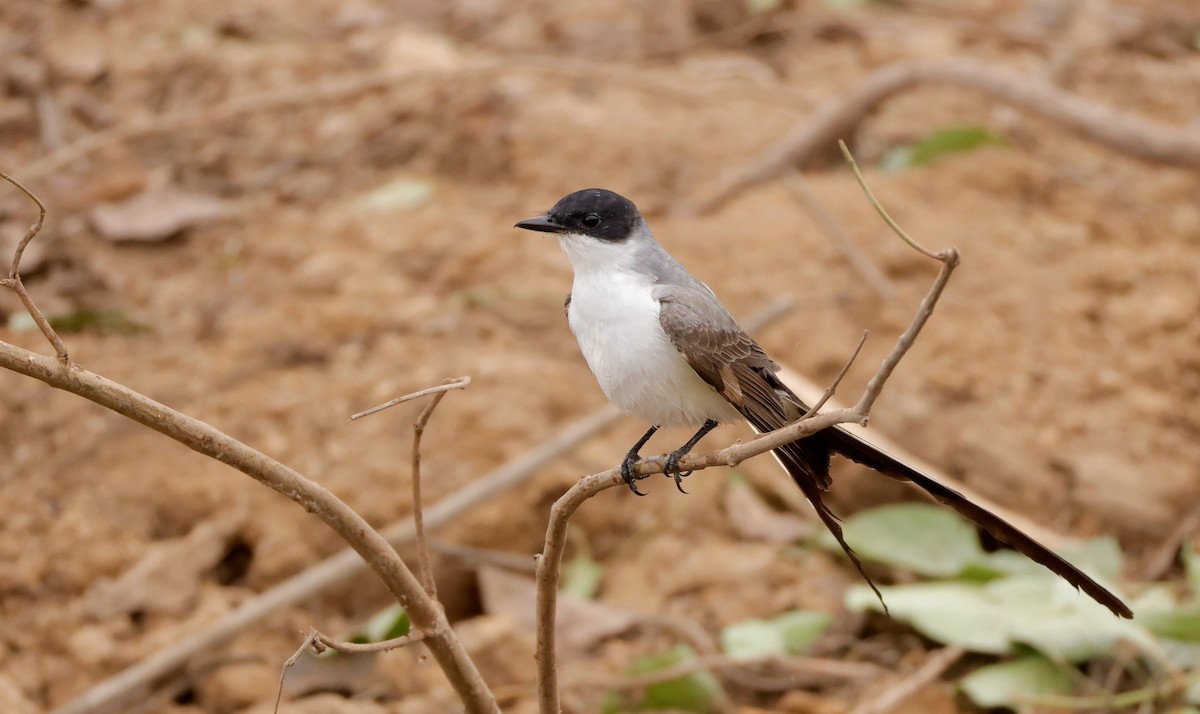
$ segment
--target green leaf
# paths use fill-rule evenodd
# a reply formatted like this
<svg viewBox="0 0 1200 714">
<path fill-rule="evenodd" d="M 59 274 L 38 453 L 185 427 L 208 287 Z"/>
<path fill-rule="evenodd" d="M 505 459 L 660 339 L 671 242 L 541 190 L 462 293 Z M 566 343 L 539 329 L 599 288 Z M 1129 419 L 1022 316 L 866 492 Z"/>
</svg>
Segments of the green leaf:
<svg viewBox="0 0 1200 714">
<path fill-rule="evenodd" d="M 408 614 L 397 604 L 382 610 L 374 615 L 358 630 L 349 637 L 348 641 L 358 643 L 367 643 L 380 642 L 407 635 L 412 627 Z"/>
<path fill-rule="evenodd" d="M 989 146 L 1004 146 L 1006 142 L 1003 136 L 993 133 L 981 126 L 961 126 L 943 129 L 931 133 L 911 144 L 894 148 L 885 155 L 881 162 L 882 169 L 894 171 L 923 165 L 945 155 L 970 151 Z"/>
<path fill-rule="evenodd" d="M 1049 574 L 1006 577 L 981 584 L 964 582 L 929 583 L 880 588 L 893 617 L 906 622 L 927 637 L 946 644 L 959 644 L 974 652 L 997 654 L 1011 654 L 1019 643 L 1028 645 L 1057 660 L 1076 662 L 1111 653 L 1119 640 L 1126 640 L 1146 648 L 1156 647 L 1151 634 L 1139 624 L 1113 616 L 1107 609 L 1078 592 L 1065 582 Z M 847 591 L 846 604 L 851 610 L 882 609 L 873 593 L 863 585 Z"/>
<path fill-rule="evenodd" d="M 899 504 L 872 509 L 851 517 L 844 525 L 844 538 L 860 556 L 930 577 L 955 577 L 970 565 L 984 562 L 987 556 L 981 548 L 974 527 L 948 509 L 922 504 Z M 836 548 L 836 542 L 830 536 L 827 542 Z"/>
<path fill-rule="evenodd" d="M 1192 607 L 1169 610 L 1145 612 L 1138 612 L 1139 621 L 1151 632 L 1159 636 L 1182 642 L 1196 643 L 1200 641 L 1200 608 Z"/>
<path fill-rule="evenodd" d="M 1051 661 L 1039 655 L 1031 654 L 1012 661 L 995 664 L 983 667 L 964 678 L 959 684 L 963 692 L 978 706 L 984 708 L 1006 707 L 1013 708 L 1022 701 L 1027 701 L 1031 695 L 1062 694 L 1069 693 L 1071 686 L 1070 676 Z"/>
<path fill-rule="evenodd" d="M 1181 551 L 1181 557 L 1183 562 L 1186 578 L 1193 597 L 1196 598 L 1200 597 L 1200 554 L 1193 543 L 1189 541 L 1185 543 Z"/>
<path fill-rule="evenodd" d="M 749 620 L 727 626 L 721 632 L 722 650 L 733 659 L 751 659 L 776 654 L 801 654 L 807 651 L 832 622 L 832 618 L 826 613 L 802 611 L 794 611 L 769 620 Z"/>
<path fill-rule="evenodd" d="M 603 574 L 603 566 L 588 555 L 580 554 L 567 563 L 563 570 L 563 582 L 561 588 L 561 592 L 584 599 L 592 599 L 598 590 Z"/>
<path fill-rule="evenodd" d="M 1073 549 L 1065 550 L 1060 554 L 1072 564 L 1094 576 L 1098 575 L 1105 578 L 1113 579 L 1118 577 L 1124 568 L 1123 555 L 1118 542 L 1114 538 L 1105 536 L 1085 541 Z"/>
<path fill-rule="evenodd" d="M 709 672 L 697 671 L 669 681 L 647 686 L 641 701 L 634 706 L 633 711 L 647 711 L 666 709 L 704 714 L 714 711 L 714 702 L 721 689 L 716 679 Z M 695 660 L 695 653 L 685 645 L 679 645 L 663 653 L 637 659 L 630 665 L 628 673 L 632 675 L 643 675 L 661 671 Z M 610 695 L 604 702 L 603 711 L 608 714 L 629 710 L 616 695 Z"/>
<path fill-rule="evenodd" d="M 103 310 L 81 309 L 74 312 L 49 316 L 47 319 L 53 329 L 61 333 L 76 333 L 86 331 L 94 331 L 101 334 L 135 334 L 147 331 L 146 327 L 132 320 L 123 312 L 119 310 Z"/>
</svg>

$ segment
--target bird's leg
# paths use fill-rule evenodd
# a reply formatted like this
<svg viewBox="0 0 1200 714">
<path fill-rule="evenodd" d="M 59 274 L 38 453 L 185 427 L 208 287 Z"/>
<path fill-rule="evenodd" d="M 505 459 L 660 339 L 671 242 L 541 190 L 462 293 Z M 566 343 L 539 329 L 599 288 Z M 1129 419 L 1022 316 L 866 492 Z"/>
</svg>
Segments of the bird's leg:
<svg viewBox="0 0 1200 714">
<path fill-rule="evenodd" d="M 640 458 L 639 451 L 656 432 L 659 428 L 658 423 L 651 426 L 648 430 L 630 449 L 627 453 L 620 467 L 623 480 L 636 495 L 643 496 L 647 494 L 639 491 L 636 485 L 636 481 L 640 478 L 634 471 L 634 465 Z"/>
<path fill-rule="evenodd" d="M 679 466 L 679 460 L 691 451 L 702 438 L 718 426 L 718 422 L 709 418 L 686 444 L 668 455 L 664 469 L 664 474 L 674 479 L 678 490 L 682 493 L 687 493 L 682 488 L 681 483 L 683 478 L 691 475 L 692 471 L 682 472 Z"/>
</svg>

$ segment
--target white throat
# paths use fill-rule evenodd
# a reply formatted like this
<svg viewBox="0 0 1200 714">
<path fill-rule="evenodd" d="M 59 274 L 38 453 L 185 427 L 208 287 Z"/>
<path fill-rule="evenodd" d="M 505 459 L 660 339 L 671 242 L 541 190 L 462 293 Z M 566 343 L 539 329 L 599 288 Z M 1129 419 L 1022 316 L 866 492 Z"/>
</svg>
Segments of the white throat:
<svg viewBox="0 0 1200 714">
<path fill-rule="evenodd" d="M 629 240 L 617 242 L 603 240 L 580 234 L 569 233 L 558 236 L 560 246 L 567 256 L 577 277 L 582 274 L 633 271 L 635 255 L 635 245 Z"/>
</svg>

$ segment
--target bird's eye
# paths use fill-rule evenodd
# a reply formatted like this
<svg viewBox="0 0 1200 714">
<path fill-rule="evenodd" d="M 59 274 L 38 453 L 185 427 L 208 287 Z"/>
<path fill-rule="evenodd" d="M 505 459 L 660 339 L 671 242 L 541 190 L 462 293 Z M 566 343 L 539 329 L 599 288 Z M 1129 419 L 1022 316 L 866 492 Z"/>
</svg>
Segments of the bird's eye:
<svg viewBox="0 0 1200 714">
<path fill-rule="evenodd" d="M 589 213 L 582 218 L 581 221 L 584 226 L 588 228 L 594 228 L 600 224 L 601 219 L 596 213 Z"/>
</svg>

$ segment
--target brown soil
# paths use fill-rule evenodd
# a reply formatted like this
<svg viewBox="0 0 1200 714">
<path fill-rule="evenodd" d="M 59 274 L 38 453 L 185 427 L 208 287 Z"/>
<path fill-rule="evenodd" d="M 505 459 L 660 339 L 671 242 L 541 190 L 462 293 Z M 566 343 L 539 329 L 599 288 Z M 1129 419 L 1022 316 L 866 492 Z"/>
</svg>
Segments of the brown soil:
<svg viewBox="0 0 1200 714">
<path fill-rule="evenodd" d="M 604 403 L 561 317 L 570 268 L 552 242 L 510 228 L 573 189 L 605 185 L 642 205 L 662 242 L 742 317 L 781 293 L 796 295 L 800 307 L 759 337 L 770 354 L 819 381 L 831 379 L 864 328 L 873 335 L 843 391 L 855 392 L 907 321 L 935 271 L 888 233 L 840 164 L 807 174 L 814 191 L 897 287 L 898 299 L 884 305 L 856 275 L 787 189 L 775 181 L 754 187 L 712 215 L 691 217 L 670 212 L 869 71 L 901 58 L 962 56 L 1055 76 L 1067 90 L 1161 122 L 1182 125 L 1200 116 L 1200 55 L 1190 45 L 1200 22 L 1187 1 L 1095 3 L 1061 27 L 1046 9 L 1059 3 L 908 2 L 838 11 L 812 0 L 754 17 L 739 0 L 647 3 L 318 0 L 282 7 L 266 0 L 182 2 L 8 0 L 0 9 L 0 168 L 16 176 L 55 147 L 147 115 L 194 111 L 198 121 L 111 144 L 28 183 L 50 208 L 27 284 L 49 314 L 115 310 L 142 330 L 87 329 L 64 336 L 77 362 L 214 425 L 315 478 L 379 526 L 409 513 L 407 408 L 349 425 L 349 413 L 455 375 L 472 375 L 471 389 L 447 397 L 425 436 L 426 496 L 435 501 Z M 1200 179 L 1195 172 L 1138 163 L 967 91 L 926 89 L 892 100 L 851 139 L 868 167 L 889 148 L 947 126 L 979 123 L 1007 136 L 1007 146 L 964 153 L 898 173 L 870 172 L 872 185 L 904 227 L 930 246 L 958 245 L 964 260 L 937 314 L 878 402 L 872 425 L 998 502 L 1065 533 L 1117 535 L 1135 566 L 1191 507 L 1200 483 Z M 0 374 L 0 618 L 0 709 L 15 712 L 51 709 L 343 546 L 316 518 L 250 479 L 78 398 L 8 373 Z M 688 498 L 658 480 L 645 500 L 612 489 L 584 507 L 577 524 L 605 571 L 600 601 L 694 620 L 713 633 L 723 624 L 802 607 L 840 612 L 840 594 L 857 577 L 836 557 L 740 539 L 724 509 L 725 477 L 713 470 L 690 479 Z M 367 576 L 266 620 L 143 707 L 149 711 L 269 711 L 279 667 L 309 625 L 339 634 L 387 603 L 383 588 Z M 539 550 L 549 504 L 579 475 L 612 466 L 645 426 L 628 419 L 518 488 L 461 517 L 442 538 L 530 555 Z M 227 216 L 158 241 L 109 241 L 98 231 L 93 208 L 166 185 L 224 200 Z M 360 701 L 327 696 L 292 701 L 286 711 L 450 711 L 452 699 L 433 666 L 403 651 L 382 658 Z M 464 619 L 507 710 L 531 711 L 529 639 Z M 212 118 L 219 104 L 404 67 L 413 77 L 360 91 Z M 876 661 L 895 663 L 926 646 L 900 629 L 843 617 L 825 653 L 844 653 L 852 636 Z M 771 710 L 839 712 L 867 692 L 862 682 L 823 686 L 818 697 L 738 692 L 737 701 Z M 654 636 L 621 639 L 564 661 L 564 678 L 620 671 L 627 659 L 673 640 Z M 842 464 L 832 503 L 842 515 L 908 493 Z M 0 245 L 19 236 L 32 214 L 19 193 L 0 189 Z M 141 590 L 114 593 L 107 584 L 159 550 L 166 559 Z M 432 192 L 409 207 L 374 192 L 404 179 Z M 921 711 L 962 710 L 944 684 L 921 694 Z M 14 318 L 0 339 L 45 352 L 45 343 Z M 780 484 L 770 462 L 742 466 L 755 484 Z M 591 712 L 596 693 L 578 690 L 566 700 Z M 724 444 L 746 433 L 723 427 L 705 443 Z M 651 445 L 667 450 L 687 435 L 668 432 Z M 20 310 L 12 296 L 0 301 L 0 317 Z"/>
</svg>

